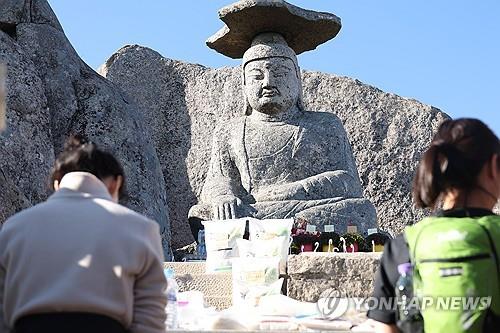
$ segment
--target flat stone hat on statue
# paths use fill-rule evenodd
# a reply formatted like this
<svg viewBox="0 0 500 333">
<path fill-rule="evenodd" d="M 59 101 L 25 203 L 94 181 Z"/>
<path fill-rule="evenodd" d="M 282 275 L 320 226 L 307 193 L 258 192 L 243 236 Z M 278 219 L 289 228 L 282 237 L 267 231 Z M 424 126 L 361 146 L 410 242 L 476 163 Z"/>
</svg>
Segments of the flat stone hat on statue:
<svg viewBox="0 0 500 333">
<path fill-rule="evenodd" d="M 266 32 L 272 32 L 281 34 L 290 48 L 298 55 L 305 51 L 312 50 L 321 44 L 335 37 L 341 29 L 341 19 L 333 14 L 303 9 L 281 0 L 242 0 L 227 6 L 219 10 L 219 17 L 225 24 L 219 31 L 207 40 L 207 45 L 218 52 L 232 58 L 242 58 L 245 51 L 249 49 L 256 35 Z"/>
<path fill-rule="evenodd" d="M 215 130 L 210 165 L 198 204 L 192 207 L 188 216 L 192 228 L 202 220 L 214 220 L 247 217 L 267 219 L 302 218 L 314 225 L 334 224 L 337 232 L 345 233 L 348 225 L 355 225 L 362 233 L 376 226 L 376 212 L 371 202 L 364 197 L 355 162 L 347 136 L 340 120 L 332 113 L 307 111 L 303 106 L 301 77 L 296 54 L 313 48 L 336 35 L 340 28 L 340 19 L 333 14 L 312 12 L 278 0 L 243 0 L 220 10 L 219 15 L 227 25 L 207 41 L 208 46 L 223 54 L 233 58 L 242 58 L 242 87 L 245 109 L 245 114 L 218 125 Z"/>
<path fill-rule="evenodd" d="M 335 37 L 341 29 L 341 19 L 332 14 L 306 10 L 281 0 L 242 0 L 225 7 L 219 10 L 219 17 L 225 24 L 219 31 L 207 40 L 207 45 L 218 52 L 232 58 L 243 58 L 242 66 L 244 70 L 247 63 L 254 60 L 276 57 L 287 58 L 293 62 L 299 83 L 299 88 L 297 104 L 299 109 L 303 111 L 302 87 L 297 55 L 305 51 L 314 49 L 319 45 Z M 243 112 L 248 115 L 252 112 L 246 98 Z M 243 83 L 245 83 L 245 75 L 243 70 Z"/>
</svg>

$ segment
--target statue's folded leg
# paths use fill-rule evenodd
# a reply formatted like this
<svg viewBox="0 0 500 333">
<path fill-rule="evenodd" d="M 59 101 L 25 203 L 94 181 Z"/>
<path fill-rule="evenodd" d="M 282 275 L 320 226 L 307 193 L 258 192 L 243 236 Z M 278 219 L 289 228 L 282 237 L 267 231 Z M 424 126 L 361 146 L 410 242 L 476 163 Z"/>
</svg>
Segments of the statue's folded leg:
<svg viewBox="0 0 500 333">
<path fill-rule="evenodd" d="M 251 205 L 255 212 L 251 216 L 261 219 L 304 218 L 309 223 L 319 227 L 330 224 L 335 226 L 336 233 L 343 233 L 347 231 L 347 226 L 352 225 L 357 226 L 360 233 L 366 233 L 368 229 L 377 227 L 376 210 L 369 200 L 362 198 L 350 198 L 350 199 L 336 198 L 328 199 L 304 201 L 295 200 L 276 202 L 262 202 Z M 322 231 L 323 227 L 318 229 Z"/>
<path fill-rule="evenodd" d="M 358 233 L 365 234 L 367 233 L 368 229 L 377 227 L 377 220 L 376 211 L 373 205 L 369 200 L 361 198 L 352 198 L 348 199 L 345 199 L 339 202 L 321 205 L 313 208 L 306 209 L 296 214 L 296 217 L 301 217 L 313 224 L 318 226 L 322 226 L 330 224 L 335 226 L 335 232 L 336 232 L 341 234 L 347 232 L 347 226 L 356 226 L 358 230 Z M 319 229 L 322 231 L 323 227 Z"/>
<path fill-rule="evenodd" d="M 373 205 L 369 200 L 362 198 L 355 198 L 345 199 L 341 197 L 337 198 L 303 201 L 298 200 L 278 201 L 261 202 L 247 206 L 238 212 L 240 217 L 253 217 L 259 219 L 266 219 L 303 218 L 309 223 L 319 227 L 319 231 L 323 230 L 322 226 L 330 224 L 335 226 L 336 233 L 345 233 L 349 225 L 358 226 L 358 233 L 366 233 L 368 229 L 377 227 L 376 211 Z M 189 212 L 189 222 L 193 236 L 197 239 L 198 231 L 203 228 L 201 221 L 210 220 L 213 218 L 211 205 L 198 204 L 200 205 L 193 206 Z"/>
</svg>

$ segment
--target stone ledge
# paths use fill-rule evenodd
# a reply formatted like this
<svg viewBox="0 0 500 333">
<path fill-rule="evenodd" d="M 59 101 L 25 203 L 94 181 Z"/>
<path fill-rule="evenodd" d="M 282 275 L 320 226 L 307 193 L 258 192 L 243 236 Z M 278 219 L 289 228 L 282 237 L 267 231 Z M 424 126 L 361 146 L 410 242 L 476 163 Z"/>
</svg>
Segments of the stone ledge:
<svg viewBox="0 0 500 333">
<path fill-rule="evenodd" d="M 330 289 L 335 289 L 345 294 L 350 297 L 368 297 L 372 295 L 375 273 L 380 263 L 381 253 L 306 253 L 298 255 L 290 256 L 288 262 L 288 278 L 287 292 L 288 296 L 301 301 L 316 302 L 323 291 Z"/>
<path fill-rule="evenodd" d="M 316 253 L 306 252 L 299 255 L 291 255 L 288 260 L 288 271 L 287 292 L 288 296 L 301 301 L 316 302 L 321 294 L 328 289 L 338 290 L 350 297 L 369 297 L 372 293 L 375 273 L 380 263 L 381 253 Z M 232 285 L 232 276 L 230 272 L 219 274 L 205 274 L 205 262 L 188 263 L 174 262 L 165 262 L 164 268 L 173 268 L 180 291 L 198 290 L 204 293 L 206 303 L 220 309 L 226 308 L 231 305 Z"/>
<path fill-rule="evenodd" d="M 179 275 L 183 275 L 187 274 L 194 275 L 201 275 L 205 274 L 206 271 L 205 262 L 164 262 L 164 269 L 168 268 L 172 268 L 173 269 L 176 276 Z"/>
<path fill-rule="evenodd" d="M 209 274 L 205 273 L 205 262 L 164 262 L 164 268 L 172 268 L 175 274 L 175 278 L 181 292 L 192 290 L 197 290 L 203 293 L 206 304 L 220 310 L 228 308 L 232 305 L 232 277 L 231 272 L 215 274 Z"/>
</svg>

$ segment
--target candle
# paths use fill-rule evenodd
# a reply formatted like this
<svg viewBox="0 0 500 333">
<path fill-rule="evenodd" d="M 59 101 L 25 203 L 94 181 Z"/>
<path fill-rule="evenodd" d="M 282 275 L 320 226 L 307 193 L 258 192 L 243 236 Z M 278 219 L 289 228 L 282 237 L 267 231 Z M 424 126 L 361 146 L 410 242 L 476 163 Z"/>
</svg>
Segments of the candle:
<svg viewBox="0 0 500 333">
<path fill-rule="evenodd" d="M 345 239 L 342 237 L 340 237 L 340 241 L 341 240 L 343 245 L 342 246 L 343 252 L 345 253 L 347 252 L 346 243 Z"/>
<path fill-rule="evenodd" d="M 328 252 L 331 252 L 331 248 L 333 244 L 333 240 L 331 239 L 329 239 L 328 244 Z"/>
</svg>

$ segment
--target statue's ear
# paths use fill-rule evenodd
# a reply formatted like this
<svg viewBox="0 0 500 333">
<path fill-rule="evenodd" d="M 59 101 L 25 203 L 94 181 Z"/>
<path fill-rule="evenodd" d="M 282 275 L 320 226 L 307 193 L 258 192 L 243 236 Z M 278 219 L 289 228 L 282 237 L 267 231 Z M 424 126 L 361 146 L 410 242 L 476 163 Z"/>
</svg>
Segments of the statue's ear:
<svg viewBox="0 0 500 333">
<path fill-rule="evenodd" d="M 251 109 L 250 103 L 249 103 L 246 95 L 244 95 L 244 115 L 248 116 L 251 115 L 252 111 L 252 107 Z"/>
<path fill-rule="evenodd" d="M 302 84 L 300 81 L 299 86 L 299 92 L 297 100 L 297 106 L 299 110 L 303 111 L 305 110 L 303 102 L 303 91 Z"/>
<path fill-rule="evenodd" d="M 298 91 L 297 106 L 299 110 L 303 111 L 305 110 L 303 102 L 303 93 L 302 78 L 300 69 L 297 65 L 298 86 Z"/>
<path fill-rule="evenodd" d="M 242 67 L 242 71 L 241 75 L 242 79 L 242 90 L 244 102 L 244 106 L 243 111 L 244 111 L 244 115 L 248 116 L 249 115 L 252 113 L 252 110 L 247 97 L 245 93 L 245 87 L 246 83 L 244 71 L 244 64 Z"/>
</svg>

